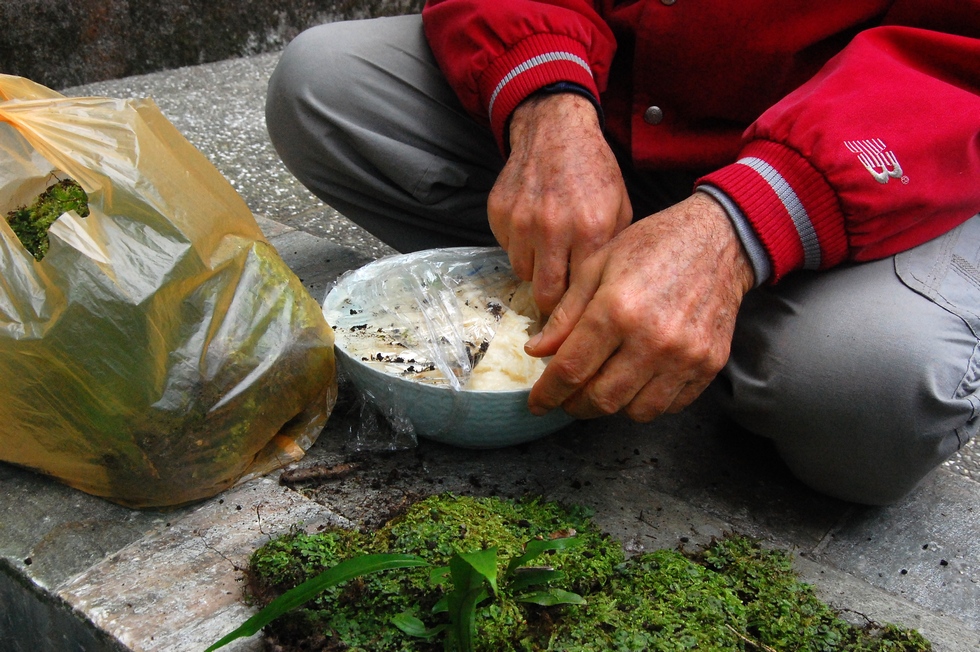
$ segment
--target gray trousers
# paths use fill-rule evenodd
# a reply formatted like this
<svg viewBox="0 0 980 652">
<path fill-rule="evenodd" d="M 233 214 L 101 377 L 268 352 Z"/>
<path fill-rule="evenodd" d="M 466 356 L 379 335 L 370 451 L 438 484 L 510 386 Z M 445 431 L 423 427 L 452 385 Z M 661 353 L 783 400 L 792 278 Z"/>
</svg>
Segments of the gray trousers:
<svg viewBox="0 0 980 652">
<path fill-rule="evenodd" d="M 978 424 L 980 365 L 980 214 L 946 235 L 893 258 L 816 273 L 794 273 L 775 286 L 750 291 L 739 314 L 730 361 L 711 389 L 740 425 L 773 441 L 793 473 L 815 489 L 847 500 L 877 505 L 897 501 L 975 434 Z M 418 15 L 328 24 L 306 31 L 288 45 L 270 82 L 266 116 L 271 139 L 286 165 L 314 194 L 397 250 L 494 243 L 486 217 L 486 198 L 503 163 L 488 129 L 469 118 L 443 77 L 425 41 Z M 623 164 L 636 215 L 643 216 L 691 193 L 691 175 L 641 175 Z"/>
</svg>

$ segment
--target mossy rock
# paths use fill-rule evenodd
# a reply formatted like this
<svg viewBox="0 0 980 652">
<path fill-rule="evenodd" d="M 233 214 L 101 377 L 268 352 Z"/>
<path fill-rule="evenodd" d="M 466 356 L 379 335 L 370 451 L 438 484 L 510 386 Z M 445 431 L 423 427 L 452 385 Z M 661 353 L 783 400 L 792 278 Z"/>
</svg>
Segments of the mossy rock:
<svg viewBox="0 0 980 652">
<path fill-rule="evenodd" d="M 625 560 L 621 545 L 594 527 L 587 510 L 536 500 L 461 497 L 449 494 L 424 499 L 374 533 L 334 529 L 314 534 L 296 532 L 272 541 L 253 553 L 247 574 L 250 596 L 261 605 L 341 561 L 361 554 L 395 552 L 419 555 L 435 566 L 445 565 L 454 553 L 497 547 L 499 564 L 521 553 L 524 541 L 573 534 L 585 544 L 551 554 L 542 561 L 565 575 L 554 587 L 584 595 L 587 604 L 544 607 L 518 602 L 504 589 L 478 611 L 478 650 L 489 652 L 540 651 L 586 652 L 668 650 L 914 651 L 931 650 L 930 643 L 915 631 L 888 625 L 854 627 L 817 599 L 811 587 L 797 579 L 788 552 L 766 549 L 744 536 L 729 536 L 696 553 L 662 549 Z M 412 638 L 391 624 L 392 618 L 408 609 L 432 627 L 442 621 L 430 612 L 443 593 L 432 586 L 427 567 L 373 574 L 327 590 L 302 608 L 290 612 L 266 628 L 267 640 L 279 651 L 311 649 L 383 652 L 433 652 L 444 649 L 442 641 Z"/>
</svg>

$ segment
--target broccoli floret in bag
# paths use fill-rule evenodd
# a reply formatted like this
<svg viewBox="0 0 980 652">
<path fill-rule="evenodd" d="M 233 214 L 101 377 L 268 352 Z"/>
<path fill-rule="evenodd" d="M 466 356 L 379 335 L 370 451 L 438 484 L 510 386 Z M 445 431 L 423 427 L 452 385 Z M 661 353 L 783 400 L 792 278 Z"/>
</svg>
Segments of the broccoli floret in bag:
<svg viewBox="0 0 980 652">
<path fill-rule="evenodd" d="M 6 220 L 25 248 L 40 262 L 49 249 L 48 229 L 63 213 L 73 210 L 82 218 L 89 215 L 88 196 L 78 183 L 71 179 L 65 179 L 49 187 L 29 206 L 20 207 L 6 214 Z"/>
</svg>

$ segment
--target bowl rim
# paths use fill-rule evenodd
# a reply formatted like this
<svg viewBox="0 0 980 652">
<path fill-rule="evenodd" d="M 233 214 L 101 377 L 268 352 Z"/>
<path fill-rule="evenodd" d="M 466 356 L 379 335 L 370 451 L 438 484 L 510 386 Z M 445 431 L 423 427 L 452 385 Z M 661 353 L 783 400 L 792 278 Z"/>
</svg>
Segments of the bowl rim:
<svg viewBox="0 0 980 652">
<path fill-rule="evenodd" d="M 349 271 L 339 277 L 327 292 L 321 307 L 328 324 L 335 328 L 330 316 L 340 312 L 331 303 L 331 296 L 336 301 L 336 293 L 343 290 L 346 284 L 376 276 L 379 268 L 396 265 L 406 260 L 413 259 L 437 258 L 452 255 L 462 257 L 494 256 L 500 258 L 500 263 L 511 269 L 510 263 L 505 251 L 500 247 L 462 246 L 464 247 L 433 248 L 406 253 L 391 254 L 374 260 L 358 268 Z M 339 344 L 344 338 L 335 336 L 335 350 L 340 352 L 348 359 L 366 368 L 390 378 L 413 385 L 454 392 L 464 392 L 469 395 L 530 394 L 531 387 L 514 389 L 474 390 L 461 387 L 457 389 L 450 384 L 445 385 L 428 383 L 387 372 L 372 366 L 352 355 Z M 375 274 L 368 273 L 373 268 Z"/>
</svg>

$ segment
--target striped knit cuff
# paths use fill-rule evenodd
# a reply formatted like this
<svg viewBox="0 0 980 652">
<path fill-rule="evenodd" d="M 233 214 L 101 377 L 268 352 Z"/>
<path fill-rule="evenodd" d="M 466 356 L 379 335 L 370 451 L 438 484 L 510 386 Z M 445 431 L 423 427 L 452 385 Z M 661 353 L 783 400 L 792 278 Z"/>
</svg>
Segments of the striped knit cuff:
<svg viewBox="0 0 980 652">
<path fill-rule="evenodd" d="M 587 51 L 581 43 L 569 37 L 551 34 L 537 34 L 524 39 L 493 62 L 480 78 L 481 93 L 484 99 L 493 132 L 501 151 L 506 151 L 504 140 L 505 125 L 512 112 L 527 97 L 544 86 L 563 81 L 580 85 L 598 98 L 599 93 L 587 59 Z"/>
<path fill-rule="evenodd" d="M 714 185 L 731 198 L 748 220 L 772 261 L 772 274 L 768 282 L 773 283 L 795 269 L 824 269 L 840 263 L 846 258 L 848 248 L 843 216 L 836 196 L 824 177 L 796 152 L 780 144 L 769 141 L 755 141 L 747 145 L 738 161 L 702 178 L 697 182 Z"/>
<path fill-rule="evenodd" d="M 772 273 L 772 267 L 768 255 L 759 239 L 745 216 L 735 203 L 723 192 L 715 186 L 708 184 L 702 184 L 694 189 L 703 192 L 711 196 L 722 206 L 729 218 L 748 256 L 753 269 L 755 278 L 754 287 L 758 287 L 767 281 Z"/>
</svg>

